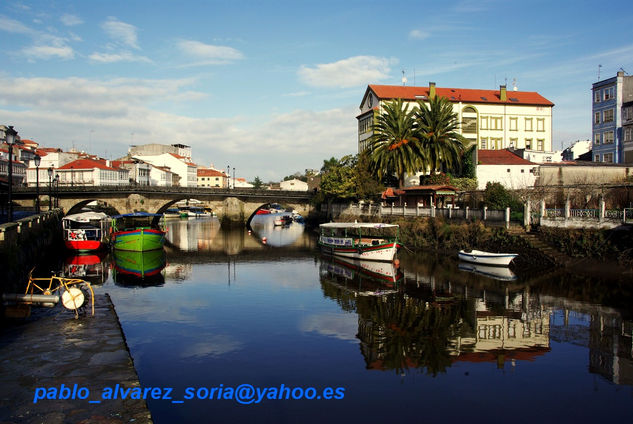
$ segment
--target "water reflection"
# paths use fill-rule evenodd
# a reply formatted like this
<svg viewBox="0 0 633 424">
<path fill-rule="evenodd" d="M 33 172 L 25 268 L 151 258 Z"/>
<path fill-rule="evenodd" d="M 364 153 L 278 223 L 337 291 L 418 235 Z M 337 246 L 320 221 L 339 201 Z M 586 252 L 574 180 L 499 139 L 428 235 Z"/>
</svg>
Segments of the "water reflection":
<svg viewBox="0 0 633 424">
<path fill-rule="evenodd" d="M 181 250 L 191 252 L 212 250 L 213 243 L 220 230 L 220 222 L 215 216 L 208 218 L 198 218 L 171 220 L 166 220 L 166 226 L 168 230 L 166 236 L 167 241 Z"/>
<path fill-rule="evenodd" d="M 101 251 L 96 253 L 72 255 L 66 257 L 64 261 L 64 267 L 61 273 L 64 277 L 73 278 L 79 278 L 87 281 L 93 284 L 102 284 L 107 280 L 108 276 L 109 265 L 107 259 L 107 251 Z"/>
<path fill-rule="evenodd" d="M 288 235 L 289 244 L 262 245 L 261 234 L 274 239 L 277 230 L 264 224 L 251 234 L 243 228 L 215 228 L 211 220 L 190 220 L 183 230 L 166 250 L 166 264 L 160 273 L 162 286 L 148 290 L 129 290 L 129 284 L 120 264 L 112 257 L 112 277 L 101 290 L 111 292 L 142 383 L 147 386 L 239 385 L 245 382 L 263 385 L 345 385 L 351 395 L 336 405 L 323 408 L 323 403 L 264 403 L 249 409 L 226 403 L 194 402 L 181 409 L 153 400 L 148 403 L 157 422 L 193 422 L 212 412 L 218 421 L 254 422 L 265 415 L 280 423 L 279 411 L 298 414 L 302 422 L 351 422 L 363 420 L 419 419 L 419 410 L 398 407 L 425 399 L 425 419 L 443 420 L 456 399 L 476 406 L 457 411 L 451 420 L 465 420 L 494 409 L 504 417 L 516 413 L 516 398 L 528 398 L 568 422 L 569 405 L 582 398 L 580 422 L 600 417 L 608 400 L 612 417 L 628 417 L 631 391 L 614 384 L 633 386 L 633 364 L 631 307 L 633 300 L 629 282 L 620 286 L 596 280 L 580 280 L 556 273 L 508 278 L 460 270 L 456 258 L 401 254 L 399 269 L 390 264 L 357 262 L 319 255 L 312 232 L 302 231 L 298 238 Z M 528 408 L 524 421 L 538 420 L 541 408 Z M 378 396 L 383 400 L 367 408 L 367 400 Z M 107 274 L 108 257 L 103 262 Z M 186 240 L 181 251 L 179 240 Z"/>
</svg>

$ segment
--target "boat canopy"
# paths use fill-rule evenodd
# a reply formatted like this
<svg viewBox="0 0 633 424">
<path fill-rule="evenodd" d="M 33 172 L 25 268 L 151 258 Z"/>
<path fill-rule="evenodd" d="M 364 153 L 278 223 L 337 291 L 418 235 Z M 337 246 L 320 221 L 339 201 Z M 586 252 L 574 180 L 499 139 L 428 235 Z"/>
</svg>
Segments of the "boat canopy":
<svg viewBox="0 0 633 424">
<path fill-rule="evenodd" d="M 112 218 L 116 219 L 130 217 L 134 218 L 137 217 L 137 218 L 144 217 L 160 217 L 164 216 L 161 214 L 157 214 L 145 212 L 135 212 L 133 213 L 124 214 L 113 216 Z"/>
<path fill-rule="evenodd" d="M 373 223 L 359 223 L 353 222 L 355 223 L 346 222 L 348 223 L 342 222 L 332 222 L 328 223 L 320 224 L 321 228 L 337 229 L 348 228 L 356 229 L 357 228 L 372 228 L 376 229 L 389 228 L 398 228 L 399 226 L 395 224 Z"/>
<path fill-rule="evenodd" d="M 83 212 L 75 214 L 65 216 L 63 219 L 65 220 L 79 222 L 87 222 L 96 220 L 100 220 L 108 217 L 108 215 L 102 212 L 95 212 L 89 211 L 91 212 Z"/>
</svg>

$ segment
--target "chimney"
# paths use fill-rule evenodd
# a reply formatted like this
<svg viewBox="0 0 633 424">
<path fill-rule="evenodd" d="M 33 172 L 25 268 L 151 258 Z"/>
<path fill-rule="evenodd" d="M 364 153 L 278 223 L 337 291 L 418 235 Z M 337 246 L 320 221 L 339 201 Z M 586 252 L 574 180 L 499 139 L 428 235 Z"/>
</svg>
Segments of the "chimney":
<svg viewBox="0 0 633 424">
<path fill-rule="evenodd" d="M 429 99 L 433 99 L 435 97 L 436 93 L 436 86 L 435 82 L 429 82 Z"/>
<path fill-rule="evenodd" d="M 501 85 L 500 88 L 500 101 L 507 101 L 507 92 L 506 85 Z"/>
</svg>

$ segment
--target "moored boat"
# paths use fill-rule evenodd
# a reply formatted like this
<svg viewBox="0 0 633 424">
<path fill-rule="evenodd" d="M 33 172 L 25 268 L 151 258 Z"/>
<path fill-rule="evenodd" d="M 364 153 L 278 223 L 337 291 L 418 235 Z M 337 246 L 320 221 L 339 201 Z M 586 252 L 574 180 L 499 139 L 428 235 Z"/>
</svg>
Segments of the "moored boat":
<svg viewBox="0 0 633 424">
<path fill-rule="evenodd" d="M 151 277 L 159 273 L 164 269 L 166 262 L 166 256 L 163 249 L 144 252 L 117 250 L 114 251 L 114 255 L 115 265 L 117 272 L 141 278 Z"/>
<path fill-rule="evenodd" d="M 517 279 L 516 275 L 507 267 L 497 266 L 484 265 L 471 263 L 458 263 L 458 270 L 465 271 L 481 275 L 490 278 L 503 281 L 512 281 Z"/>
<path fill-rule="evenodd" d="M 485 265 L 502 266 L 508 266 L 512 260 L 518 256 L 518 254 L 508 253 L 495 253 L 477 250 L 472 249 L 469 253 L 461 249 L 458 255 L 460 260 L 472 263 L 476 263 Z"/>
<path fill-rule="evenodd" d="M 66 216 L 62 219 L 63 235 L 65 245 L 68 249 L 78 251 L 93 251 L 98 250 L 108 244 L 108 236 L 109 220 L 107 214 L 100 212 L 91 212 L 83 212 Z"/>
<path fill-rule="evenodd" d="M 318 243 L 323 252 L 348 258 L 381 261 L 393 261 L 399 247 L 398 240 L 398 234 L 399 226 L 394 224 L 372 223 L 328 223 L 320 225 L 320 237 Z"/>
<path fill-rule="evenodd" d="M 120 215 L 113 217 L 112 231 L 112 241 L 114 249 L 132 251 L 147 251 L 151 250 L 162 249 L 165 238 L 165 231 L 158 221 L 163 215 L 144 212 L 136 212 L 134 213 Z"/>
</svg>

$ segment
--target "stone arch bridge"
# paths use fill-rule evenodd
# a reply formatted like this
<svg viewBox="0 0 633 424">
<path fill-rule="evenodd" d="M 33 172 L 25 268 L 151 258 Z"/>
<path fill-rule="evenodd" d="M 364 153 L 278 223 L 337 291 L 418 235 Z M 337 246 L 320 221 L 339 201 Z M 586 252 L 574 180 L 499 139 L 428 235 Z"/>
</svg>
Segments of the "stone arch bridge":
<svg viewBox="0 0 633 424">
<path fill-rule="evenodd" d="M 294 210 L 304 216 L 308 216 L 314 211 L 310 203 L 314 193 L 307 192 L 268 190 L 184 187 L 128 186 L 65 186 L 56 188 L 51 192 L 53 199 L 57 198 L 59 207 L 67 214 L 77 212 L 85 205 L 96 200 L 103 202 L 122 214 L 141 210 L 153 213 L 162 213 L 177 202 L 186 199 L 195 199 L 201 202 L 200 206 L 210 208 L 222 219 L 247 223 L 257 210 L 268 204 L 277 203 Z M 33 207 L 36 196 L 36 187 L 22 187 L 14 189 L 13 197 L 14 202 L 26 207 Z M 40 187 L 39 194 L 41 204 L 49 199 L 49 187 Z"/>
</svg>

